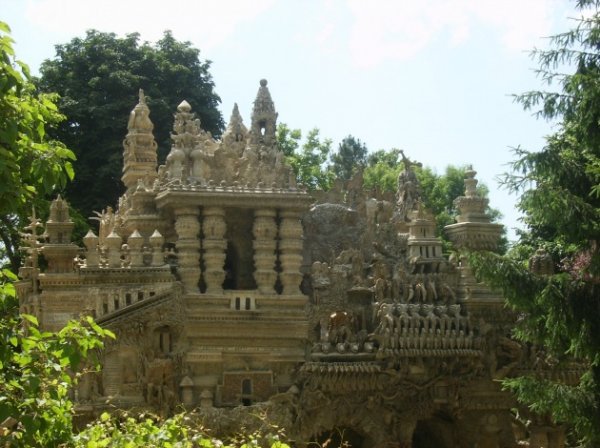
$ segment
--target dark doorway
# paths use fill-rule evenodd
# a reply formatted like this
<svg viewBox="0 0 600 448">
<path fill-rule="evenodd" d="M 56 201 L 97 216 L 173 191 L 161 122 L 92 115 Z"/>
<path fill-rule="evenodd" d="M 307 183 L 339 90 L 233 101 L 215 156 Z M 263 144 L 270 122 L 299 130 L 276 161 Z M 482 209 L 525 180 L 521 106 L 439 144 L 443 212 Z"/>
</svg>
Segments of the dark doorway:
<svg viewBox="0 0 600 448">
<path fill-rule="evenodd" d="M 432 417 L 432 418 L 420 421 L 417 424 L 413 434 L 412 448 L 429 448 L 433 447 L 440 448 L 452 448 L 457 446 L 454 439 L 453 422 L 441 417 Z"/>
<path fill-rule="evenodd" d="M 253 226 L 254 218 L 253 211 L 249 209 L 227 209 L 225 218 L 227 231 L 225 237 L 227 241 L 227 245 L 225 263 L 224 267 L 226 275 L 223 285 L 223 289 L 234 290 L 251 290 L 256 289 L 256 283 L 253 276 L 254 271 Z"/>
</svg>

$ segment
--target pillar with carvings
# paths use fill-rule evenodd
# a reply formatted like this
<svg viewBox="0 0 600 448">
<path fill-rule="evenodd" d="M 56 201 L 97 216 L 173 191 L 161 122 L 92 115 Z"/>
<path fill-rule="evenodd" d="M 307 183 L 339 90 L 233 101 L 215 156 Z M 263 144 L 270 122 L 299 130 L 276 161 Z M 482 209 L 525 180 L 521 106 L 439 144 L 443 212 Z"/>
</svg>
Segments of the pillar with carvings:
<svg viewBox="0 0 600 448">
<path fill-rule="evenodd" d="M 302 280 L 302 274 L 300 271 L 303 259 L 302 253 L 303 249 L 303 231 L 300 219 L 300 213 L 296 211 L 283 211 L 281 214 L 281 221 L 279 231 L 279 246 L 282 271 L 280 275 L 284 295 L 290 295 L 301 294 L 299 287 Z"/>
<path fill-rule="evenodd" d="M 178 267 L 178 272 L 186 293 L 194 293 L 199 291 L 198 286 L 200 279 L 201 272 L 200 265 L 200 242 L 199 238 L 200 224 L 198 218 L 200 210 L 196 207 L 181 207 L 175 209 L 175 228 L 177 235 L 176 247 L 177 251 Z"/>
<path fill-rule="evenodd" d="M 277 277 L 277 272 L 275 271 L 277 226 L 275 221 L 276 211 L 271 209 L 259 209 L 255 211 L 255 216 L 253 228 L 254 241 L 253 242 L 255 268 L 254 277 L 258 288 L 261 293 L 268 294 L 274 293 L 274 287 Z"/>
<path fill-rule="evenodd" d="M 204 277 L 207 293 L 218 293 L 222 292 L 222 287 L 225 277 L 225 272 L 224 268 L 227 244 L 226 238 L 224 238 L 226 230 L 225 213 L 224 209 L 219 207 L 209 207 L 204 209 L 203 218 L 203 231 L 204 237 L 203 241 Z"/>
</svg>

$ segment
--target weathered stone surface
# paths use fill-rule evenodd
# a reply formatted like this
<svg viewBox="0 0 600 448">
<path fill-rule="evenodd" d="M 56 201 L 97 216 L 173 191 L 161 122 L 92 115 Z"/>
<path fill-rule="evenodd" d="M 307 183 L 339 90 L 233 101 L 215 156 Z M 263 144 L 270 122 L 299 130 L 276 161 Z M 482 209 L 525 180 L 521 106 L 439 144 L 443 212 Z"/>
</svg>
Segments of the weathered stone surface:
<svg viewBox="0 0 600 448">
<path fill-rule="evenodd" d="M 36 315 L 45 329 L 57 330 L 69 319 L 87 312 L 118 335 L 105 346 L 102 375 L 86 375 L 77 394 L 80 409 L 101 409 L 109 402 L 120 407 L 147 407 L 167 415 L 182 405 L 219 436 L 279 424 L 301 446 L 311 441 L 324 443 L 330 436 L 337 447 L 344 438 L 353 446 L 376 447 L 515 446 L 510 410 L 517 405 L 511 395 L 499 389 L 496 379 L 531 372 L 572 383 L 578 381 L 579 366 L 555 368 L 539 347 L 524 347 L 509 337 L 514 317 L 503 308 L 503 300 L 473 278 L 466 261 L 446 258 L 431 215 L 420 203 L 420 189 L 412 167 L 419 164 L 403 155 L 405 170 L 399 175 L 396 199 L 363 191 L 361 173 L 347 183 L 337 182 L 335 188 L 314 200 L 297 186 L 275 139 L 277 113 L 265 80 L 261 81 L 248 129 L 235 106 L 222 140 L 216 140 L 204 130 L 185 100 L 175 111 L 172 147 L 165 164 L 157 168 L 150 113 L 142 93 L 130 117 L 124 145 L 123 181 L 127 188 L 115 211 L 111 206 L 98 213 L 99 231 L 84 236 L 85 251 L 70 242 L 72 226 L 65 201 L 55 200 L 45 226 L 48 242 L 40 234 L 41 222 L 34 216 L 24 235 L 25 264 L 20 271 L 21 281 L 16 285 L 22 311 Z M 495 247 L 501 227 L 485 216 L 486 201 L 477 195 L 474 170 L 467 173 L 465 196 L 458 199 L 459 221 L 446 229 L 456 246 L 477 250 Z M 531 446 L 552 441 L 556 447 L 564 445 L 560 429 L 540 420 L 532 429 Z M 552 271 L 543 252 L 531 259 L 531 270 L 541 275 Z M 43 253 L 49 265 L 43 272 L 38 263 L 38 254 Z"/>
</svg>

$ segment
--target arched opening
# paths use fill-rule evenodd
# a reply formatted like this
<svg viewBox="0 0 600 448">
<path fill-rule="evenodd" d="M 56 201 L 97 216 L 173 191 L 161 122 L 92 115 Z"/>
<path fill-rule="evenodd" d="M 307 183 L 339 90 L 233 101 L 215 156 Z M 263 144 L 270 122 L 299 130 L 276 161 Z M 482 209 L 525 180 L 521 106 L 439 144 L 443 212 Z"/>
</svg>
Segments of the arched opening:
<svg viewBox="0 0 600 448">
<path fill-rule="evenodd" d="M 326 431 L 318 435 L 308 446 L 316 446 L 332 448 L 370 448 L 374 446 L 369 439 L 363 436 L 351 428 L 335 428 L 329 431 Z"/>
<path fill-rule="evenodd" d="M 227 242 L 226 256 L 224 266 L 226 275 L 223 284 L 223 288 L 227 290 L 249 290 L 256 289 L 256 283 L 254 279 L 254 256 L 252 228 L 254 219 L 252 210 L 236 209 L 228 209 L 226 212 L 226 223 L 227 229 L 225 237 Z"/>
<path fill-rule="evenodd" d="M 429 419 L 418 421 L 413 434 L 412 444 L 412 448 L 428 448 L 432 447 L 441 448 L 454 448 L 457 444 L 454 436 L 453 423 L 450 419 L 441 416 L 436 416 Z"/>
<path fill-rule="evenodd" d="M 167 355 L 172 352 L 173 347 L 172 334 L 169 326 L 163 326 L 155 330 L 155 344 L 158 353 L 163 355 Z"/>
<path fill-rule="evenodd" d="M 241 390 L 241 394 L 240 396 L 243 406 L 248 406 L 252 405 L 253 388 L 252 384 L 252 380 L 248 378 L 242 379 Z"/>
</svg>

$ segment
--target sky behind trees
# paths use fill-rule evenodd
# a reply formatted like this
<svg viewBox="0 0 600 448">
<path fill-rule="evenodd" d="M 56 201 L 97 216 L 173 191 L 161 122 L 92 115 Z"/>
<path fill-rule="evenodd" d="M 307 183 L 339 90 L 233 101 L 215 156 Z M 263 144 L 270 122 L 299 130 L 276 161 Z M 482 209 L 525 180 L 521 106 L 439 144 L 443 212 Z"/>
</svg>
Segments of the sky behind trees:
<svg viewBox="0 0 600 448">
<path fill-rule="evenodd" d="M 121 35 L 139 31 L 143 40 L 156 41 L 169 28 L 177 40 L 188 40 L 201 50 L 201 57 L 213 60 L 211 72 L 222 100 L 221 108 L 226 122 L 236 101 L 247 125 L 259 78 L 267 78 L 281 121 L 306 133 L 317 126 L 323 137 L 333 138 L 335 145 L 350 133 L 365 143 L 370 150 L 403 148 L 407 155 L 442 173 L 448 164 L 473 164 L 481 180 L 489 186 L 492 206 L 499 208 L 505 216 L 502 222 L 510 228 L 517 225 L 516 198 L 499 188 L 494 178 L 507 169 L 506 163 L 513 159 L 510 147 L 521 146 L 534 151 L 543 145 L 543 136 L 553 131 L 550 124 L 537 120 L 513 102 L 511 95 L 541 87 L 533 71 L 537 65 L 527 53 L 535 47 L 546 47 L 545 36 L 570 29 L 569 17 L 577 17 L 573 3 L 561 0 L 426 0 L 417 2 L 393 0 L 305 0 L 301 2 L 281 0 L 160 1 L 0 0 L 1 17 L 11 26 L 18 58 L 29 64 L 35 74 L 44 59 L 54 57 L 54 45 L 66 42 L 92 28 Z M 138 99 L 131 98 L 132 108 Z"/>
</svg>

